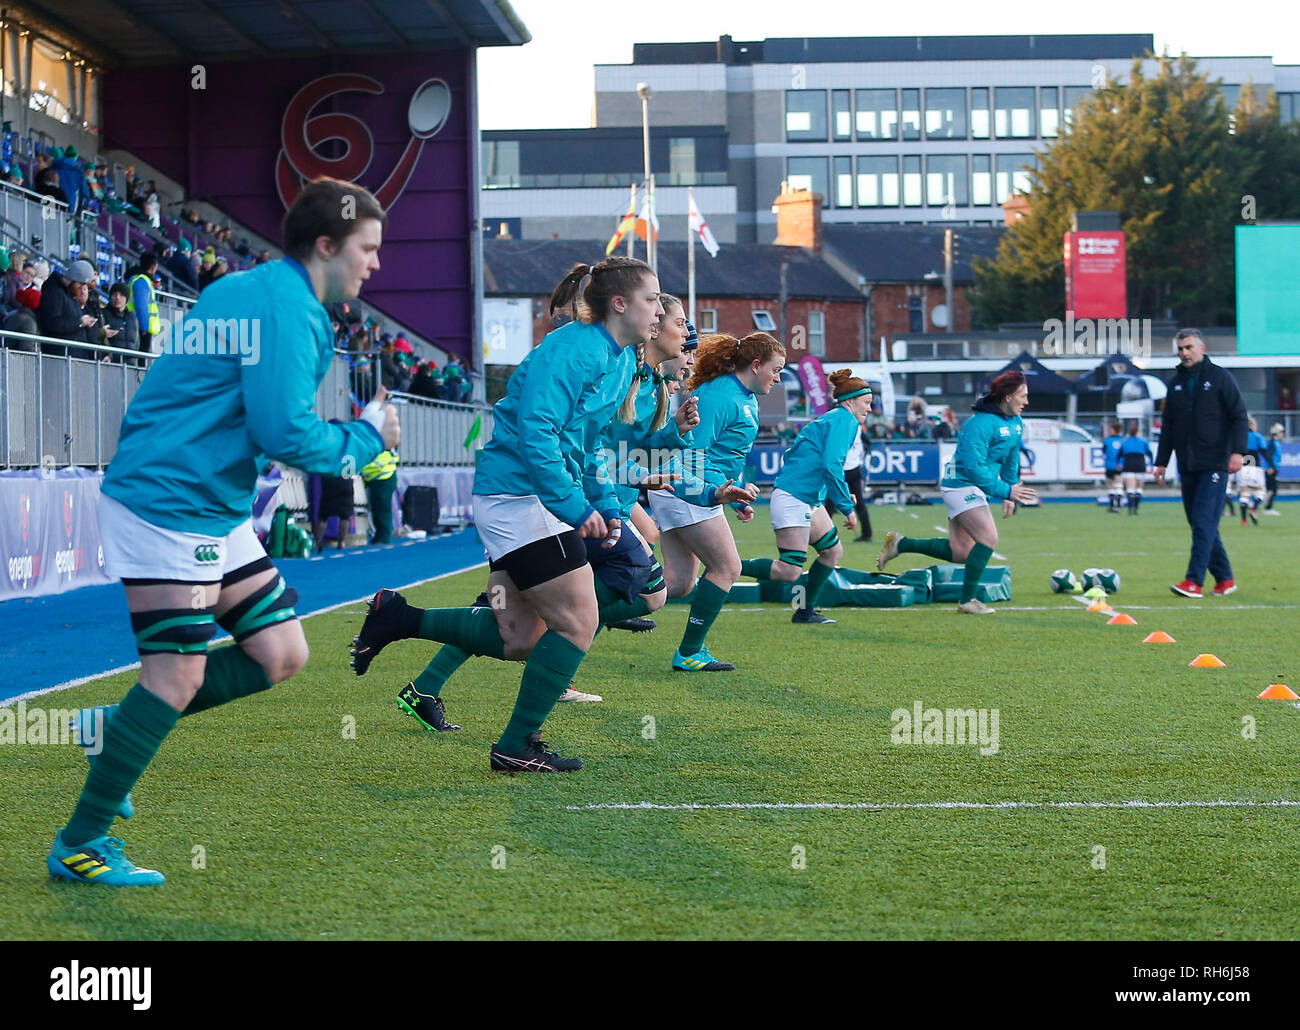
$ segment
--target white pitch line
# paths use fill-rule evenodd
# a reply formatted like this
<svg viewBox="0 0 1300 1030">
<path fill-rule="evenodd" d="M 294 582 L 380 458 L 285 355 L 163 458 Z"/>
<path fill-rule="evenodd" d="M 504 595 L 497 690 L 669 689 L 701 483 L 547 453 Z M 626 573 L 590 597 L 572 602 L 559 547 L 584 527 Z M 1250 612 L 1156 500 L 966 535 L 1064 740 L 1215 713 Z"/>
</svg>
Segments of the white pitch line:
<svg viewBox="0 0 1300 1030">
<path fill-rule="evenodd" d="M 696 803 L 658 804 L 649 802 L 629 803 L 604 803 L 565 806 L 560 810 L 575 811 L 619 810 L 624 811 L 715 811 L 738 810 L 814 811 L 829 810 L 1003 810 L 1026 809 L 1167 809 L 1190 808 L 1283 808 L 1300 807 L 1300 800 L 1246 801 L 1220 800 L 1153 801 L 1137 800 L 1115 801 L 1077 801 L 1033 802 L 1023 801 L 977 802 L 961 801 L 914 803 L 836 803 L 832 802 L 814 803 Z"/>
<path fill-rule="evenodd" d="M 141 663 L 137 662 L 76 679 L 53 686 L 28 692 L 0 701 L 0 708 L 9 707 L 20 701 L 71 688 L 124 672 L 140 668 Z M 476 564 L 390 589 L 403 590 L 486 566 L 487 561 Z M 313 611 L 298 618 L 305 619 L 330 612 L 356 603 L 366 601 L 372 594 L 362 596 Z"/>
</svg>

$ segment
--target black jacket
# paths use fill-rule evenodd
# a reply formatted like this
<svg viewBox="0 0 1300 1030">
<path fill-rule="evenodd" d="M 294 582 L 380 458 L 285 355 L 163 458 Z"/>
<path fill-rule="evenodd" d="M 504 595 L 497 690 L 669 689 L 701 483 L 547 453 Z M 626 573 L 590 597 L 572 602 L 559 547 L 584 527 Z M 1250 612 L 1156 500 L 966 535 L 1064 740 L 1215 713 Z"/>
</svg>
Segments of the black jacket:
<svg viewBox="0 0 1300 1030">
<path fill-rule="evenodd" d="M 119 330 L 112 339 L 106 338 L 105 342 L 110 346 L 130 350 L 139 350 L 139 338 L 138 323 L 134 313 L 125 309 L 119 314 L 110 305 L 102 309 L 102 328 Z"/>
<path fill-rule="evenodd" d="M 1196 368 L 1194 376 L 1188 377 L 1180 367 L 1168 381 L 1168 392 L 1164 405 L 1162 432 L 1155 467 L 1167 467 L 1171 453 L 1176 455 L 1179 469 L 1187 472 L 1226 471 L 1230 454 L 1244 454 L 1247 446 L 1248 414 L 1238 386 L 1229 371 L 1213 364 L 1207 356 Z"/>
<path fill-rule="evenodd" d="M 65 340 L 77 344 L 97 342 L 98 325 L 88 330 L 80 324 L 83 311 L 68 291 L 65 278 L 61 273 L 52 271 L 41 287 L 41 303 L 36 312 L 41 335 Z M 44 353 L 61 355 L 68 352 L 65 346 L 45 343 L 41 348 Z M 80 356 L 93 356 L 78 347 L 73 347 L 73 353 Z"/>
</svg>

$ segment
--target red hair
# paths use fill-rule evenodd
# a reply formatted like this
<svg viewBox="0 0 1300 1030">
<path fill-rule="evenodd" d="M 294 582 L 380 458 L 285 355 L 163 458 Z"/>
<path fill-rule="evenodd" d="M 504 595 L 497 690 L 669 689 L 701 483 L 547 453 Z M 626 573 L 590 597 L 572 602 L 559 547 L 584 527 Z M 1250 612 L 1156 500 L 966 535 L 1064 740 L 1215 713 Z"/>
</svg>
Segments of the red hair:
<svg viewBox="0 0 1300 1030">
<path fill-rule="evenodd" d="M 1014 369 L 1003 372 L 994 379 L 990 386 L 988 396 L 994 403 L 1000 403 L 1027 383 L 1023 373 Z"/>
</svg>

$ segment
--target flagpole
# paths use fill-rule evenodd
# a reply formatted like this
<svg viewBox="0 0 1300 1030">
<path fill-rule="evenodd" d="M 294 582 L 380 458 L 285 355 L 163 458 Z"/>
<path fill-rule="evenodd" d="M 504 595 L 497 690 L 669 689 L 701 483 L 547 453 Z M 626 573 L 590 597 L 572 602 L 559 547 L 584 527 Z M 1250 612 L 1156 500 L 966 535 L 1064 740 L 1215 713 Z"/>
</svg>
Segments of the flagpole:
<svg viewBox="0 0 1300 1030">
<path fill-rule="evenodd" d="M 694 324 L 696 315 L 695 248 L 694 244 L 695 228 L 691 223 L 693 213 L 695 209 L 693 194 L 693 187 L 688 187 L 688 213 L 687 238 L 688 246 L 688 317 Z"/>
<path fill-rule="evenodd" d="M 647 251 L 651 268 L 657 273 L 657 235 L 655 228 L 657 221 L 657 215 L 655 209 L 655 177 L 653 173 L 649 177 L 647 210 L 649 218 L 647 226 Z"/>
<path fill-rule="evenodd" d="M 630 258 L 634 257 L 635 223 L 627 234 L 627 256 Z M 636 198 L 637 186 L 633 182 L 630 187 L 630 205 L 629 210 L 635 218 L 635 214 L 637 210 L 636 203 Z"/>
</svg>

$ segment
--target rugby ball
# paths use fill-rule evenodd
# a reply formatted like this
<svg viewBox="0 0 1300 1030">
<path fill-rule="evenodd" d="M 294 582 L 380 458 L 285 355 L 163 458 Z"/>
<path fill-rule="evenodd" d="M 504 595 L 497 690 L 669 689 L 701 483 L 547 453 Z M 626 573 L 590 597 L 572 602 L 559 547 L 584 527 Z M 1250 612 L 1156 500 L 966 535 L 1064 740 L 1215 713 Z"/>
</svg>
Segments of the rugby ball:
<svg viewBox="0 0 1300 1030">
<path fill-rule="evenodd" d="M 1120 576 L 1115 570 L 1108 568 L 1088 568 L 1083 571 L 1083 583 L 1086 588 L 1103 590 L 1108 595 L 1117 592 L 1120 586 Z"/>
<path fill-rule="evenodd" d="M 1068 569 L 1058 569 L 1051 574 L 1050 586 L 1053 593 L 1075 593 L 1081 591 L 1082 587 L 1074 573 Z"/>
</svg>

